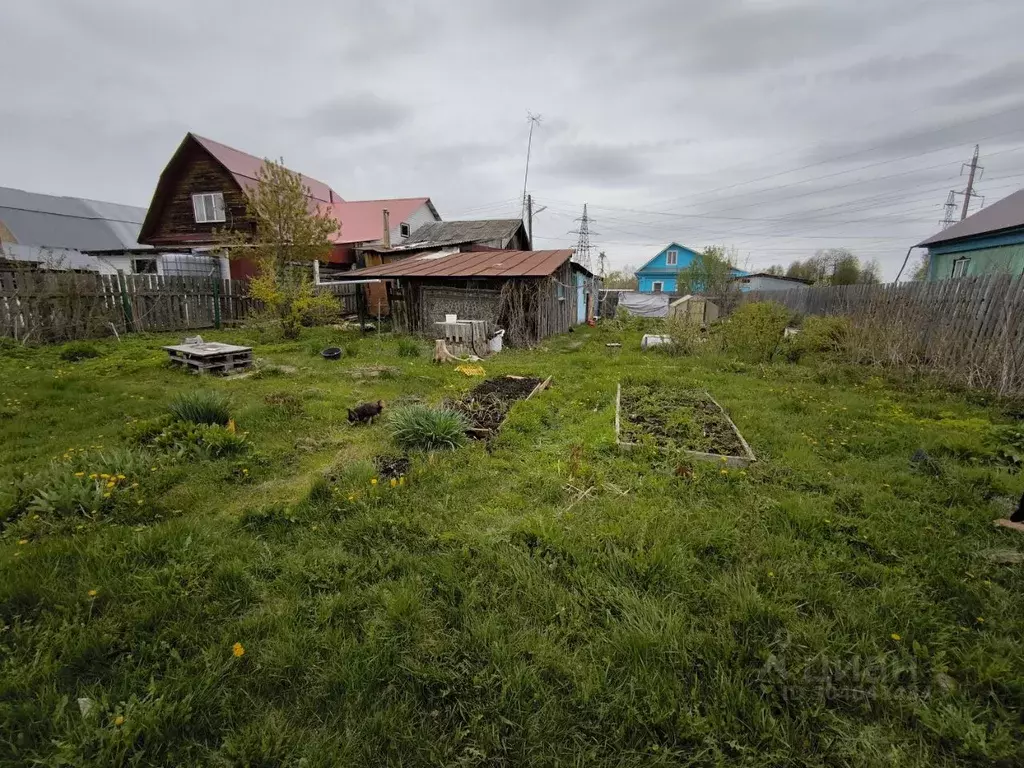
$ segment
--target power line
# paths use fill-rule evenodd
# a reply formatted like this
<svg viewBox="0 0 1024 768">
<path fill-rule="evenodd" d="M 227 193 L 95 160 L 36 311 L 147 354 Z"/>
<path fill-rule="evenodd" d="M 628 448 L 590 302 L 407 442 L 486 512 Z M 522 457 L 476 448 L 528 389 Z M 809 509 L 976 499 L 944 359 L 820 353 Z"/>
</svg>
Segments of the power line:
<svg viewBox="0 0 1024 768">
<path fill-rule="evenodd" d="M 542 116 L 538 114 L 536 115 L 528 111 L 527 114 L 527 119 L 530 124 L 527 154 L 522 199 L 521 219 L 525 211 L 530 158 L 532 147 L 532 136 L 535 126 L 538 126 L 542 120 Z"/>
</svg>

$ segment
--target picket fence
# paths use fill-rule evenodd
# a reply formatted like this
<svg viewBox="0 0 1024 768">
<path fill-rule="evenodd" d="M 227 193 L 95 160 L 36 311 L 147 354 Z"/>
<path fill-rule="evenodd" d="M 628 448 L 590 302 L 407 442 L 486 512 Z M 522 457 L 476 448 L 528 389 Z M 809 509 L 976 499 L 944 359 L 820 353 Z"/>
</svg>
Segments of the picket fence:
<svg viewBox="0 0 1024 768">
<path fill-rule="evenodd" d="M 741 302 L 774 301 L 802 315 L 838 315 L 850 317 L 855 354 L 864 361 L 897 365 L 904 364 L 941 371 L 961 385 L 989 389 L 1003 395 L 1024 395 L 1024 275 L 999 274 L 930 282 L 919 281 L 896 284 L 806 287 L 780 291 L 750 292 L 742 295 Z"/>
<path fill-rule="evenodd" d="M 16 270 L 0 272 L 0 336 L 31 342 L 49 342 L 88 338 L 126 332 L 183 330 L 218 327 L 244 320 L 262 304 L 249 297 L 245 281 L 207 278 L 151 275 L 135 275 Z M 338 296 L 343 313 L 354 313 L 356 309 L 356 286 L 340 284 L 320 287 Z"/>
</svg>

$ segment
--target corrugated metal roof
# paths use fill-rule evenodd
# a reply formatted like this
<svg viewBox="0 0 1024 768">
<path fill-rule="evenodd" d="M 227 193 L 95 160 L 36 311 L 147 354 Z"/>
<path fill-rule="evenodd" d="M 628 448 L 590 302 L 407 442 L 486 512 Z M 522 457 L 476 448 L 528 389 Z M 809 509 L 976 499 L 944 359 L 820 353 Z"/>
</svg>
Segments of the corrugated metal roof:
<svg viewBox="0 0 1024 768">
<path fill-rule="evenodd" d="M 148 249 L 137 241 L 142 222 L 146 214 L 145 208 L 85 199 L 38 194 L 0 186 L 0 219 L 20 245 L 47 248 L 74 249 L 80 251 L 119 251 Z"/>
<path fill-rule="evenodd" d="M 383 210 L 388 208 L 390 225 L 394 229 L 404 220 L 410 216 L 420 207 L 431 202 L 428 197 L 408 198 L 346 202 L 333 204 L 331 211 L 340 224 L 340 230 L 333 239 L 336 243 L 356 243 L 377 241 L 383 238 Z"/>
<path fill-rule="evenodd" d="M 410 235 L 405 244 L 436 243 L 455 243 L 478 242 L 488 240 L 502 240 L 504 245 L 523 224 L 522 219 L 501 219 L 497 220 L 473 220 L 434 222 L 423 225 Z"/>
<path fill-rule="evenodd" d="M 191 133 L 190 135 L 223 165 L 235 178 L 244 189 L 248 187 L 258 179 L 259 172 L 264 163 L 262 159 L 215 141 Z M 325 183 L 299 173 L 304 185 L 309 188 L 311 197 L 322 202 L 331 203 L 343 202 L 343 198 Z"/>
<path fill-rule="evenodd" d="M 551 275 L 563 264 L 571 259 L 573 252 L 570 248 L 559 250 L 519 251 L 502 250 L 458 253 L 445 255 L 429 254 L 414 256 L 394 262 L 337 275 L 341 279 L 390 278 L 445 278 L 542 277 Z"/>
<path fill-rule="evenodd" d="M 975 213 L 958 223 L 919 243 L 915 247 L 934 245 L 970 237 L 995 233 L 1000 231 L 1024 226 L 1024 188 Z"/>
</svg>

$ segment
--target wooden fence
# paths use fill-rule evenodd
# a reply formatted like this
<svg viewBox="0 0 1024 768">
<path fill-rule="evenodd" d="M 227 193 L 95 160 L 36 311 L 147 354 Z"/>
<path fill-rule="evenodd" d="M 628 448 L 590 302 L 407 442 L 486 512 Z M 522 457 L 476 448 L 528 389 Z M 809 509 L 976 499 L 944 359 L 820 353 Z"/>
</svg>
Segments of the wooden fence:
<svg viewBox="0 0 1024 768">
<path fill-rule="evenodd" d="M 1000 274 L 930 282 L 915 282 L 896 284 L 810 287 L 779 291 L 750 292 L 742 295 L 741 302 L 773 301 L 803 315 L 842 315 L 851 318 L 851 351 L 858 360 L 883 364 L 908 365 L 942 372 L 960 385 L 989 389 L 1003 395 L 1024 395 L 1024 275 Z"/>
<path fill-rule="evenodd" d="M 83 273 L 16 270 L 0 272 L 0 336 L 35 342 L 62 341 L 136 331 L 166 331 L 218 327 L 222 324 L 242 321 L 262 305 L 248 296 L 246 281 L 193 277 Z M 331 285 L 320 288 L 338 296 L 343 313 L 354 313 L 356 309 L 355 286 Z"/>
</svg>

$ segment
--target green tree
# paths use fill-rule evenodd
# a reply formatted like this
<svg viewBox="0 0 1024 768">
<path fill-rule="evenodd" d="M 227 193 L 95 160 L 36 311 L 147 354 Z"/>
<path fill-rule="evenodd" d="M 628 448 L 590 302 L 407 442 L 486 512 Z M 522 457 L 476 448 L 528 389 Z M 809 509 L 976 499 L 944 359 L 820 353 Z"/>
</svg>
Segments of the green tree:
<svg viewBox="0 0 1024 768">
<path fill-rule="evenodd" d="M 912 274 L 911 279 L 917 281 L 922 281 L 927 280 L 929 272 L 930 263 L 926 252 L 921 254 Z"/>
<path fill-rule="evenodd" d="M 610 271 L 602 280 L 604 288 L 619 289 L 636 290 L 638 285 L 634 267 L 627 265 L 621 270 Z"/>
<path fill-rule="evenodd" d="M 708 246 L 692 260 L 690 264 L 678 272 L 678 292 L 694 294 L 701 293 L 714 296 L 724 296 L 732 287 L 730 281 L 734 268 L 735 254 L 729 253 L 721 246 Z"/>
<path fill-rule="evenodd" d="M 862 263 L 858 282 L 862 284 L 877 284 L 881 282 L 881 269 L 877 260 L 870 260 Z"/>
<path fill-rule="evenodd" d="M 763 271 L 767 274 L 781 277 L 786 275 L 786 269 L 781 265 L 772 265 L 767 268 Z"/>
<path fill-rule="evenodd" d="M 257 265 L 257 275 L 249 283 L 249 295 L 263 302 L 269 313 L 278 321 L 286 338 L 296 338 L 302 324 L 337 311 L 337 301 L 330 293 L 317 293 L 312 283 L 310 266 L 314 260 L 326 260 L 331 248 L 330 238 L 338 229 L 338 221 L 319 208 L 310 210 L 310 195 L 300 176 L 285 167 L 282 161 L 265 160 L 254 185 L 245 191 L 247 213 L 252 222 L 251 228 L 228 230 L 220 233 L 220 240 L 231 258 L 249 258 Z"/>
</svg>

